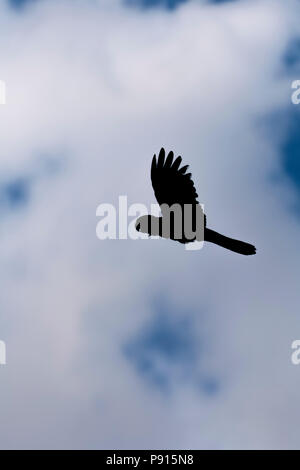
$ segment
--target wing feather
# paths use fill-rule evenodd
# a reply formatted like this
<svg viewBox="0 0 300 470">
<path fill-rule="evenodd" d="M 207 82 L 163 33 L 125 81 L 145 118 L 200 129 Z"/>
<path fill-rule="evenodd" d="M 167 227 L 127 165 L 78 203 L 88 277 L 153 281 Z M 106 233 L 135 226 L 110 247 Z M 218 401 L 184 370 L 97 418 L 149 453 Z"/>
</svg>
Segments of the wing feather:
<svg viewBox="0 0 300 470">
<path fill-rule="evenodd" d="M 165 151 L 163 147 L 160 151 L 158 159 L 157 167 L 159 168 L 163 168 L 164 164 L 165 156 Z"/>
<path fill-rule="evenodd" d="M 182 174 L 184 174 L 189 167 L 189 165 L 186 165 L 184 166 L 179 169 L 179 173 Z"/>
<path fill-rule="evenodd" d="M 166 168 L 170 168 L 171 167 L 173 162 L 174 154 L 172 151 L 170 151 L 166 160 L 165 166 Z"/>
<path fill-rule="evenodd" d="M 181 156 L 178 156 L 172 166 L 173 170 L 176 171 L 177 171 L 180 166 L 180 165 L 182 161 L 182 160 Z"/>
</svg>

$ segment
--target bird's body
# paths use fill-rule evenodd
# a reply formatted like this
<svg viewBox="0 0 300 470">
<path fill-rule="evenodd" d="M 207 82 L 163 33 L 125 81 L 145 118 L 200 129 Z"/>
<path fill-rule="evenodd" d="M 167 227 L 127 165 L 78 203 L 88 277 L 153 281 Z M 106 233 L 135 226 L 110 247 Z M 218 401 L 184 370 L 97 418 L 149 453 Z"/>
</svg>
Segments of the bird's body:
<svg viewBox="0 0 300 470">
<path fill-rule="evenodd" d="M 141 232 L 151 235 L 158 235 L 164 238 L 172 239 L 184 244 L 196 241 L 207 241 L 213 243 L 240 254 L 251 255 L 256 253 L 255 247 L 251 244 L 229 238 L 214 231 L 206 227 L 206 217 L 203 213 L 202 208 L 197 199 L 198 195 L 191 177 L 191 173 L 186 173 L 188 166 L 180 167 L 183 158 L 179 157 L 174 160 L 174 152 L 170 152 L 165 160 L 165 151 L 162 147 L 157 160 L 154 154 L 151 169 L 151 180 L 155 195 L 161 209 L 162 217 L 147 216 L 143 216 L 138 219 L 136 223 L 136 229 Z"/>
</svg>

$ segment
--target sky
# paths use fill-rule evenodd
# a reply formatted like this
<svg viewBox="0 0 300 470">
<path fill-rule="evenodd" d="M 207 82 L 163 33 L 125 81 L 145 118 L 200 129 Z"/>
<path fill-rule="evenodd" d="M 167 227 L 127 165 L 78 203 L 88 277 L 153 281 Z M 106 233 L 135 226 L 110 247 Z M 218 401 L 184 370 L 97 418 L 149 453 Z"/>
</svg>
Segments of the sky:
<svg viewBox="0 0 300 470">
<path fill-rule="evenodd" d="M 298 160 L 300 109 L 291 103 L 291 82 L 300 78 L 300 52 L 299 1 L 261 0 L 163 2 L 107 0 L 43 0 L 23 1 L 0 2 L 0 79 L 6 82 L 7 103 L 0 106 L 0 284 L 0 339 L 6 343 L 7 364 L 0 367 L 0 448 L 8 449 L 298 449 L 300 369 L 291 363 L 291 343 L 300 336 L 299 294 L 300 168 Z M 162 146 L 179 154 L 190 167 L 199 197 L 205 208 L 208 226 L 225 234 L 255 244 L 258 254 L 247 258 L 206 243 L 200 251 L 187 251 L 179 244 L 164 240 L 99 240 L 96 236 L 96 209 L 100 203 L 118 204 L 119 195 L 126 195 L 129 203 L 155 204 L 150 178 L 151 158 Z"/>
</svg>

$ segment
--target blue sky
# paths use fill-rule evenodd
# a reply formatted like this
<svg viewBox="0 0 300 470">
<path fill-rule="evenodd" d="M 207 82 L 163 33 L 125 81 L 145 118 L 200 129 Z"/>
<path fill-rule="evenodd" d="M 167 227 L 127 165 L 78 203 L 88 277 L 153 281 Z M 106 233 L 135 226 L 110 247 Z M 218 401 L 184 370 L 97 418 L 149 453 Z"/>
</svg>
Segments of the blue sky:
<svg viewBox="0 0 300 470">
<path fill-rule="evenodd" d="M 168 391 L 172 385 L 167 370 L 174 365 L 178 366 L 184 380 L 190 380 L 191 370 L 195 363 L 198 348 L 197 341 L 193 334 L 193 326 L 191 320 L 188 316 L 181 315 L 178 320 L 174 321 L 172 313 L 173 309 L 166 305 L 164 301 L 160 300 L 153 303 L 153 317 L 148 325 L 143 326 L 142 330 L 125 345 L 124 352 L 125 356 L 134 363 L 138 373 L 145 377 L 151 384 L 164 390 Z M 165 363 L 165 367 L 160 368 L 159 364 L 157 364 L 157 357 L 162 359 Z"/>
<path fill-rule="evenodd" d="M 146 6 L 155 6 L 161 4 L 165 5 L 169 7 L 173 7 L 181 3 L 188 1 L 189 0 L 128 0 L 133 3 L 140 4 Z M 21 5 L 29 2 L 33 0 L 9 0 L 12 5 Z M 216 3 L 223 3 L 227 1 L 233 1 L 231 0 L 214 0 L 211 2 Z"/>
<path fill-rule="evenodd" d="M 13 7 L 21 7 L 33 1 L 31 0 L 9 0 L 10 5 Z"/>
<path fill-rule="evenodd" d="M 130 5 L 130 4 L 145 7 L 152 7 L 161 6 L 161 5 L 171 9 L 175 8 L 175 7 L 188 1 L 189 0 L 123 0 L 126 2 Z M 39 1 L 37 0 L 9 0 L 10 4 L 14 7 L 19 7 L 24 5 L 33 1 Z M 211 3 L 219 4 L 228 2 L 233 1 L 237 1 L 235 0 L 210 0 Z"/>
<path fill-rule="evenodd" d="M 291 109 L 287 116 L 288 126 L 288 132 L 282 146 L 283 164 L 283 169 L 296 187 L 299 192 L 300 190 L 300 169 L 299 162 L 300 142 L 298 129 L 300 125 L 300 115 L 299 110 L 296 105 L 295 107 Z M 294 76 L 299 76 L 300 70 L 300 42 L 299 38 L 294 38 L 288 46 L 283 56 L 283 60 L 287 70 L 294 74 Z"/>
<path fill-rule="evenodd" d="M 300 146 L 300 139 L 299 134 L 300 118 L 298 110 L 293 111 L 295 112 L 291 112 L 287 119 L 288 119 L 289 127 L 290 129 L 282 146 L 282 150 L 283 160 L 282 162 L 283 170 L 287 175 L 291 181 L 296 187 L 300 198 L 300 164 L 299 160 Z"/>
<path fill-rule="evenodd" d="M 300 182 L 298 123 L 300 109 L 290 103 L 291 81 L 300 78 L 299 28 L 295 11 L 297 3 L 264 0 L 220 2 L 212 7 L 202 2 L 183 2 L 180 9 L 171 8 L 167 15 L 161 8 L 133 9 L 124 2 L 96 1 L 46 0 L 25 10 L 1 5 L 2 43 L 0 78 L 7 82 L 8 103 L 0 108 L 1 167 L 0 190 L 1 231 L 0 272 L 3 294 L 1 300 L 0 339 L 6 341 L 9 364 L 0 370 L 1 447 L 44 448 L 297 448 L 297 431 L 300 414 L 297 404 L 298 369 L 290 364 L 290 344 L 298 336 L 299 218 L 294 209 L 299 204 Z M 119 195 L 127 194 L 129 202 L 154 203 L 149 173 L 152 155 L 163 145 L 181 154 L 191 171 L 212 228 L 256 244 L 259 254 L 248 260 L 211 246 L 190 254 L 175 244 L 154 240 L 97 240 L 95 210 L 101 202 L 116 202 Z M 178 2 L 161 2 L 170 8 Z M 24 2 L 11 2 L 14 7 Z"/>
<path fill-rule="evenodd" d="M 300 122 L 300 117 L 298 118 L 299 112 L 293 110 L 289 119 L 291 122 L 291 129 L 287 136 L 285 141 L 282 146 L 282 169 L 296 186 L 300 187 L 300 170 L 298 158 L 297 156 L 300 148 L 300 141 L 298 137 L 297 129 Z M 296 75 L 300 69 L 300 46 L 298 38 L 294 38 L 288 46 L 283 55 L 283 59 L 287 68 L 293 68 Z M 179 5 L 188 1 L 189 0 L 126 0 L 129 5 L 140 5 L 144 7 L 149 7 L 164 6 L 171 9 Z M 13 7 L 21 7 L 35 0 L 8 0 Z M 211 0 L 211 3 L 218 4 L 231 2 L 236 0 Z"/>
</svg>

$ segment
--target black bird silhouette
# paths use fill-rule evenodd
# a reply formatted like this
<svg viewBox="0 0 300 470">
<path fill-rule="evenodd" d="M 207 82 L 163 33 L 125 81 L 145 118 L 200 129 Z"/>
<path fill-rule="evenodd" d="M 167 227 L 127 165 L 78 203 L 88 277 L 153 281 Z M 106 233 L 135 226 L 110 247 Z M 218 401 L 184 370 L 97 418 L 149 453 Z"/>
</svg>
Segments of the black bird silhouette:
<svg viewBox="0 0 300 470">
<path fill-rule="evenodd" d="M 199 239 L 195 236 L 192 238 L 187 238 L 183 229 L 180 237 L 175 236 L 175 221 L 176 213 L 169 213 L 169 223 L 170 227 L 168 236 L 164 236 L 163 223 L 167 217 L 166 207 L 169 208 L 175 204 L 181 208 L 183 215 L 179 224 L 183 226 L 185 208 L 188 204 L 192 210 L 192 220 L 190 219 L 194 231 L 197 221 L 196 210 L 203 210 L 197 199 L 198 195 L 191 177 L 191 173 L 186 173 L 188 165 L 180 167 L 182 159 L 179 155 L 173 162 L 174 155 L 171 150 L 165 160 L 165 151 L 163 147 L 159 152 L 158 161 L 155 154 L 153 158 L 151 169 L 151 178 L 155 196 L 161 208 L 162 217 L 155 217 L 151 215 L 139 217 L 136 222 L 136 230 L 151 235 L 157 235 L 175 240 L 181 243 L 188 243 Z M 206 216 L 202 213 L 202 235 L 204 232 L 204 240 L 218 245 L 222 247 L 243 255 L 252 255 L 256 253 L 256 248 L 250 244 L 224 236 L 217 232 L 206 227 Z"/>
</svg>

